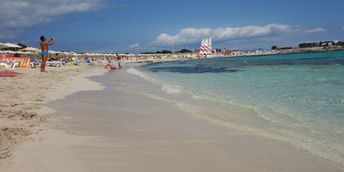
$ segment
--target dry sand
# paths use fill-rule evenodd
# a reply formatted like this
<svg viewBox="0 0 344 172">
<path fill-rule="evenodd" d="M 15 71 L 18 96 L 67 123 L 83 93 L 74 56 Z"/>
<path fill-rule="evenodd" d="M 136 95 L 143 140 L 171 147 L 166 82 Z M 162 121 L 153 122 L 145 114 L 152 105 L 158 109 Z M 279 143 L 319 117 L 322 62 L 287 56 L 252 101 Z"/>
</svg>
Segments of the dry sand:
<svg viewBox="0 0 344 172">
<path fill-rule="evenodd" d="M 39 139 L 38 133 L 47 127 L 47 125 L 54 120 L 45 115 L 53 110 L 44 106 L 44 105 L 51 101 L 63 98 L 66 96 L 78 91 L 88 89 L 102 89 L 103 87 L 99 84 L 91 81 L 84 77 L 101 74 L 105 71 L 99 67 L 91 66 L 79 66 L 77 67 L 47 68 L 48 73 L 40 73 L 38 69 L 16 69 L 15 71 L 23 74 L 13 77 L 6 77 L 0 78 L 0 90 L 1 94 L 0 101 L 0 172 L 11 157 L 14 150 L 23 145 Z"/>
</svg>

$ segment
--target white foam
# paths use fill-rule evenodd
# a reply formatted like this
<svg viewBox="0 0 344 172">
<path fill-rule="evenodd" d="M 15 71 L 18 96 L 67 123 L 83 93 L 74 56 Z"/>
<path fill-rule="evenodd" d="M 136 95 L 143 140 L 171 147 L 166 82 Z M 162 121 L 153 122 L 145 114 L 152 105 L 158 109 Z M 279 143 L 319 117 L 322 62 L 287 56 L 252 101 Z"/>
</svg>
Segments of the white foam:
<svg viewBox="0 0 344 172">
<path fill-rule="evenodd" d="M 154 79 L 150 77 L 146 74 L 143 72 L 142 72 L 135 68 L 131 68 L 127 69 L 127 71 L 128 73 L 136 75 L 141 77 L 147 80 L 157 84 L 162 85 L 162 90 L 168 93 L 169 94 L 177 94 L 181 92 L 181 89 L 179 85 L 172 86 L 172 85 L 163 84 Z"/>
<path fill-rule="evenodd" d="M 145 79 L 151 81 L 155 81 L 153 79 L 148 76 L 144 73 L 140 71 L 135 68 L 131 68 L 127 69 L 127 71 L 128 73 L 136 75 L 141 77 Z"/>
<path fill-rule="evenodd" d="M 181 92 L 181 89 L 179 85 L 174 86 L 170 85 L 163 85 L 162 88 L 162 90 L 168 93 L 169 94 L 177 94 Z"/>
<path fill-rule="evenodd" d="M 144 78 L 145 76 L 142 72 L 134 68 L 128 68 L 127 71 L 129 73 L 140 76 Z"/>
<path fill-rule="evenodd" d="M 195 99 L 202 99 L 202 96 L 196 95 L 192 95 L 192 98 Z"/>
</svg>

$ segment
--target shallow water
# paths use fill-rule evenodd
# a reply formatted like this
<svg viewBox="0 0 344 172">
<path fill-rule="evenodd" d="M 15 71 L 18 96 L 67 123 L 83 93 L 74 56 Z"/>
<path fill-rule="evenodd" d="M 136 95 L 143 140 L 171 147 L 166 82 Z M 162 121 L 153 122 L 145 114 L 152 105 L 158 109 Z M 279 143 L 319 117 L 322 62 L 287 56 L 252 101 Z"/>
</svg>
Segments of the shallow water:
<svg viewBox="0 0 344 172">
<path fill-rule="evenodd" d="M 202 172 L 217 171 L 264 171 L 285 171 L 340 172 L 344 169 L 337 163 L 314 156 L 287 143 L 257 135 L 254 133 L 269 136 L 269 123 L 250 109 L 236 106 L 199 96 L 190 96 L 191 94 L 183 91 L 181 87 L 175 88 L 152 83 L 122 70 L 117 72 L 109 72 L 102 76 L 93 77 L 91 79 L 104 85 L 104 90 L 79 92 L 62 100 L 55 101 L 50 106 L 57 110 L 55 115 L 63 120 L 55 128 L 60 135 L 55 133 L 50 135 L 50 142 L 27 148 L 33 153 L 26 157 L 29 164 L 39 164 L 39 170 L 52 168 L 51 161 L 55 163 L 54 171 L 64 171 L 72 169 L 76 171 L 131 171 L 179 171 L 183 172 L 196 171 Z M 59 152 L 50 157 L 45 155 L 52 150 Z M 145 77 L 145 73 L 141 73 L 133 68 L 128 71 L 132 71 Z M 29 170 L 23 166 L 26 171 L 37 171 L 37 169 Z"/>
<path fill-rule="evenodd" d="M 271 137 L 289 142 L 312 153 L 344 164 L 344 62 L 344 51 L 279 55 L 255 56 L 228 58 L 221 58 L 155 63 L 136 68 L 127 69 L 130 73 L 134 73 L 154 82 L 161 84 L 164 91 L 173 94 L 188 94 L 197 99 L 204 99 L 205 103 L 201 105 L 188 102 L 188 106 L 180 106 L 187 111 L 192 111 L 190 107 L 198 109 L 197 114 L 208 120 L 224 125 L 231 123 L 235 120 L 244 121 L 234 127 L 261 135 Z M 264 120 L 263 125 L 255 125 L 247 121 L 247 116 L 243 117 L 230 114 L 226 111 L 226 106 L 235 105 L 252 109 L 256 115 L 253 120 Z"/>
</svg>

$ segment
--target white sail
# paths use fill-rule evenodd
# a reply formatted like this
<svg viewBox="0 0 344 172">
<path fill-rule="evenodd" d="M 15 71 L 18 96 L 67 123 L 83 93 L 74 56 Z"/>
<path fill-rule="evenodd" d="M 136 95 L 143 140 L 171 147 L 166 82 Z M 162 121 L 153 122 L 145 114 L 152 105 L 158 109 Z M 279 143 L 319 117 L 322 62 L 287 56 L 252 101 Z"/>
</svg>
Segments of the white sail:
<svg viewBox="0 0 344 172">
<path fill-rule="evenodd" d="M 205 46 L 205 39 L 203 39 L 201 43 L 200 50 L 199 54 L 200 53 L 202 55 L 206 54 L 205 53 L 204 44 Z"/>
<path fill-rule="evenodd" d="M 207 54 L 211 54 L 212 53 L 211 42 L 211 38 L 210 38 L 208 39 L 207 39 L 205 47 L 206 47 Z"/>
<path fill-rule="evenodd" d="M 212 39 L 210 37 L 208 40 L 208 46 L 212 48 Z"/>
</svg>

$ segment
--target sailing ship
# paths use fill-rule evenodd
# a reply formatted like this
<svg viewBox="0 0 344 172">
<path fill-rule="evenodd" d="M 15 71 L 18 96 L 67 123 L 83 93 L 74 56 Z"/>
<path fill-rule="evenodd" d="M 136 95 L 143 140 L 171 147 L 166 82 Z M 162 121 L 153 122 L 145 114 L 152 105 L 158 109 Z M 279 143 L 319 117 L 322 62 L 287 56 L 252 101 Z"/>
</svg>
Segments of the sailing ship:
<svg viewBox="0 0 344 172">
<path fill-rule="evenodd" d="M 206 39 L 203 39 L 201 43 L 199 54 L 200 59 L 201 57 L 208 58 L 215 57 L 215 52 L 212 47 L 212 39 L 210 38 Z"/>
</svg>

